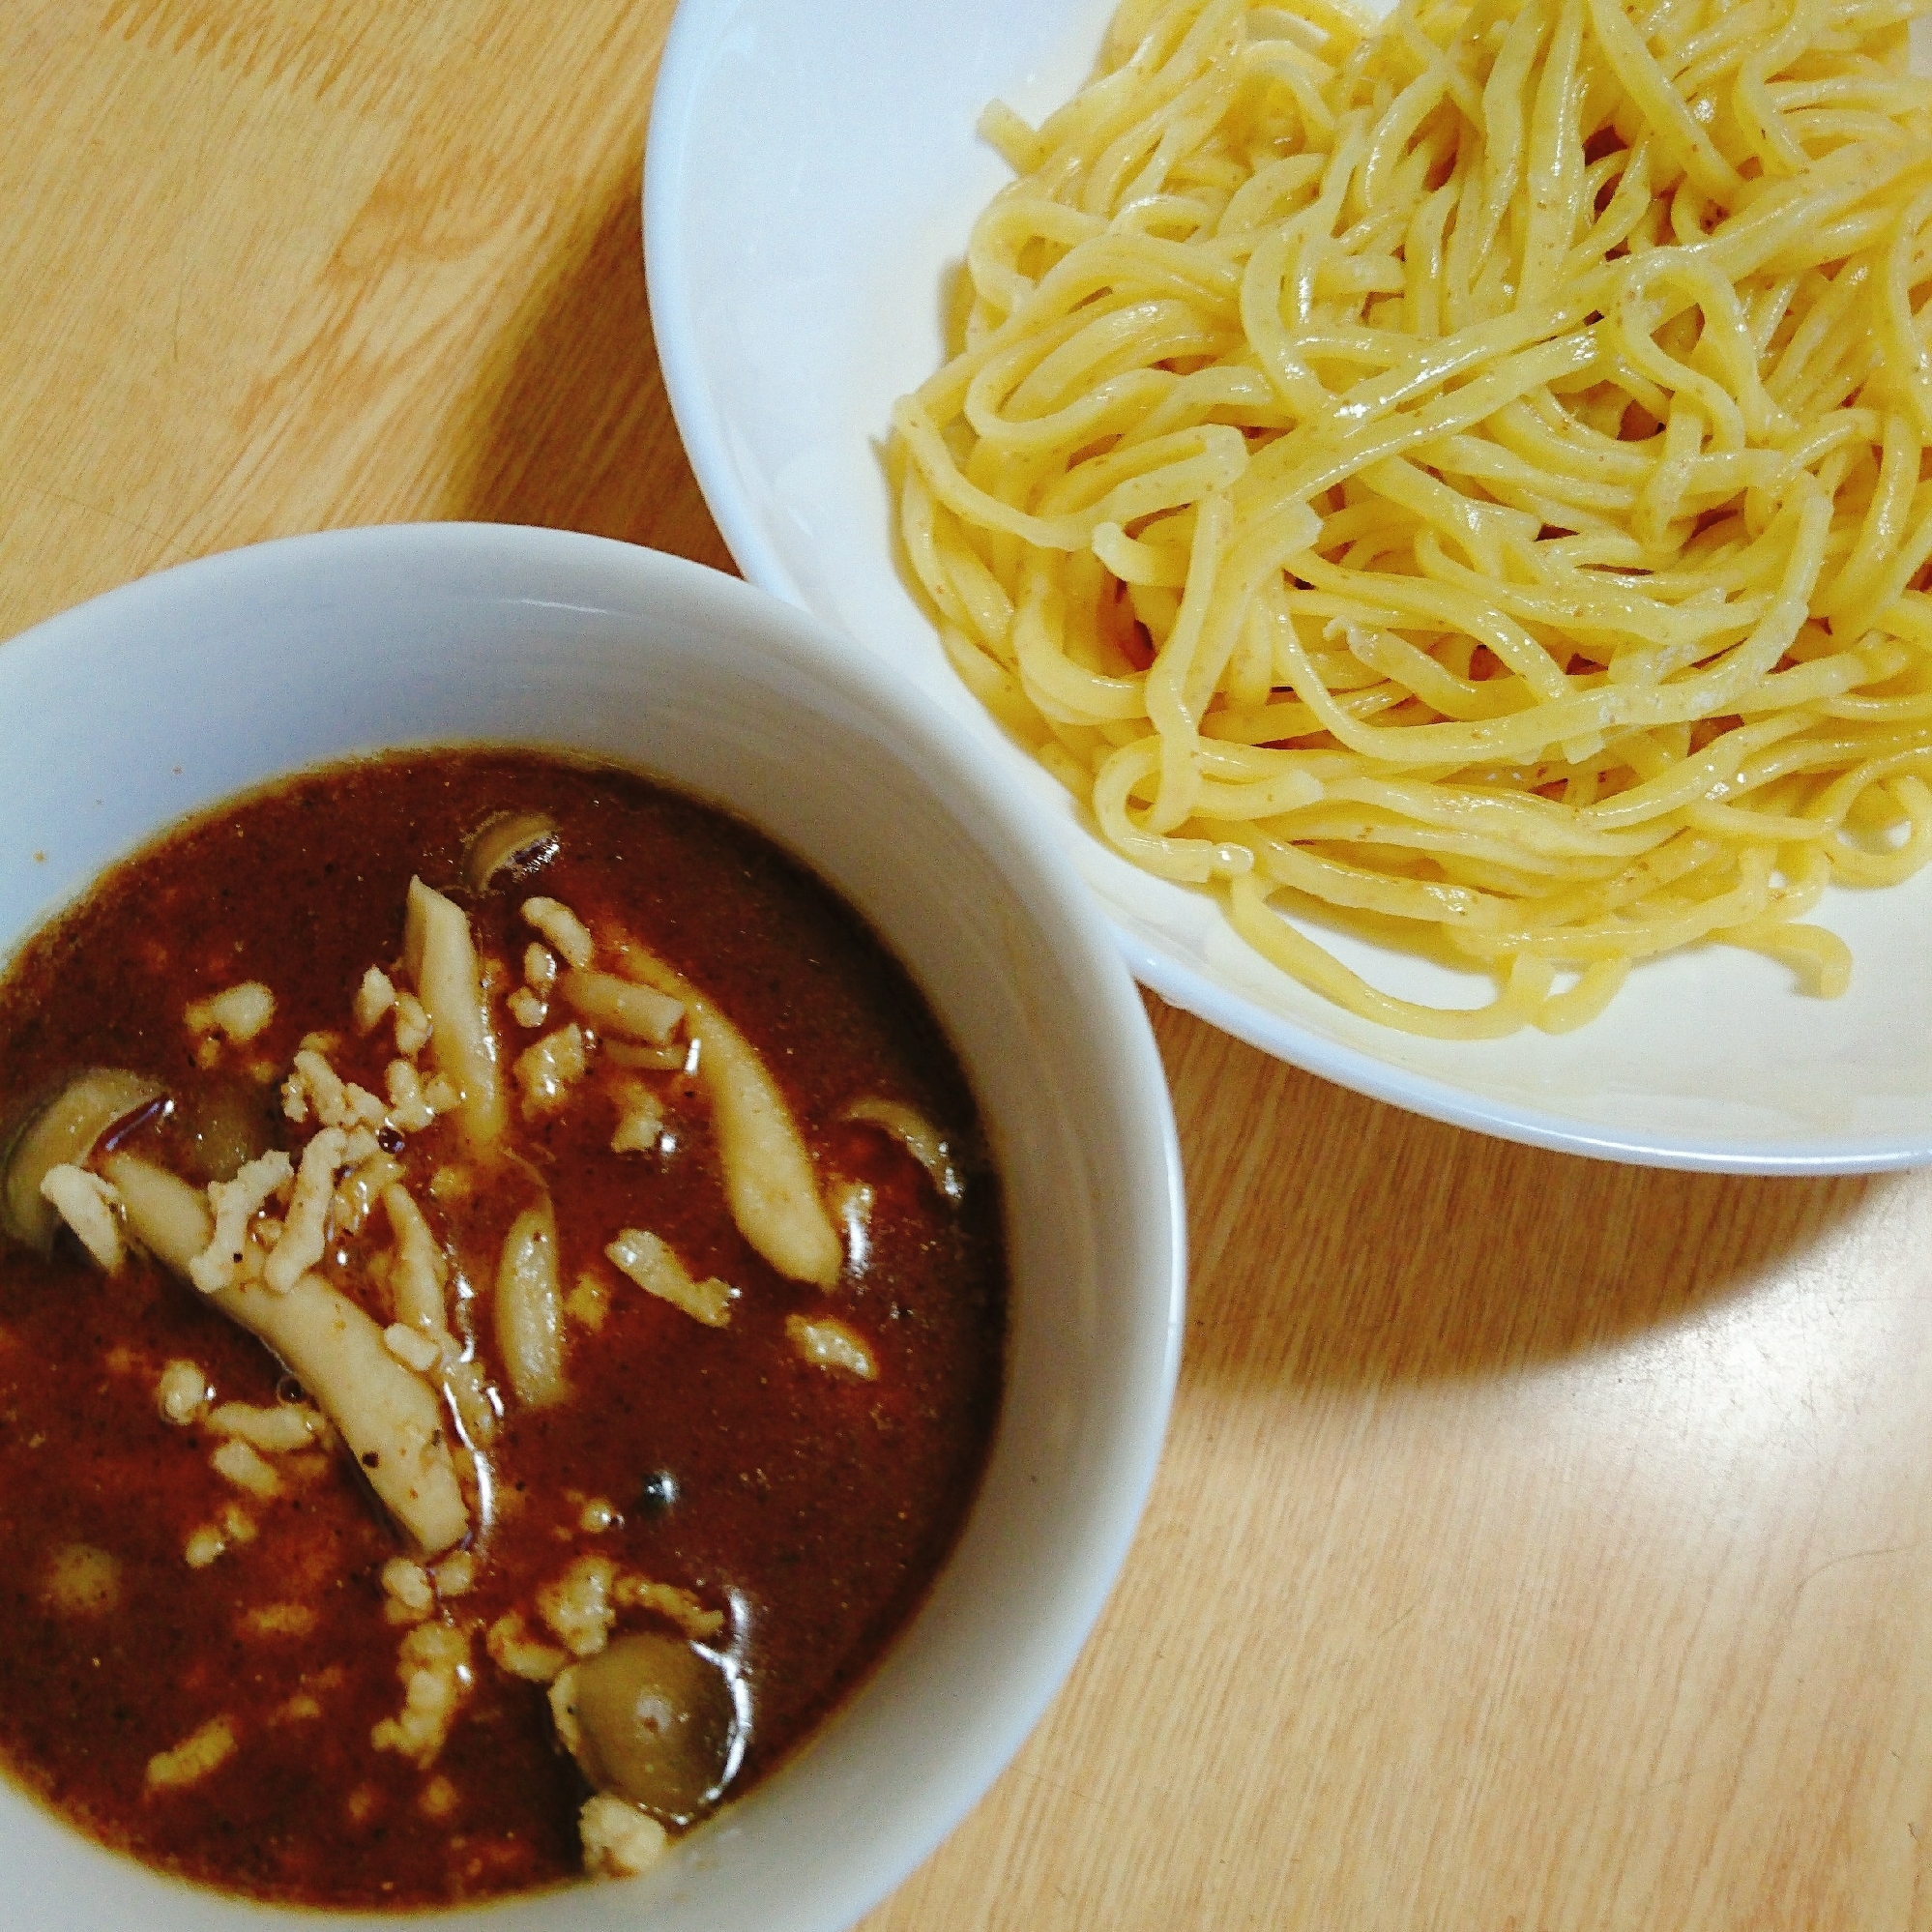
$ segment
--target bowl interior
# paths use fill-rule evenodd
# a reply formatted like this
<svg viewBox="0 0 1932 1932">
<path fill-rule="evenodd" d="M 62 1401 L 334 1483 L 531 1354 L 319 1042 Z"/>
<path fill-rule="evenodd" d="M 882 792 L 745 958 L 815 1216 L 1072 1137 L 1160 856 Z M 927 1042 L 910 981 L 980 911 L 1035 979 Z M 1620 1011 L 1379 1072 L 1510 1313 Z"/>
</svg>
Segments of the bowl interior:
<svg viewBox="0 0 1932 1932">
<path fill-rule="evenodd" d="M 1206 894 L 1139 873 L 1090 832 L 1065 792 L 992 724 L 958 682 L 894 568 L 880 447 L 895 397 L 922 381 L 943 360 L 942 294 L 975 216 L 1009 175 L 973 129 L 983 104 L 999 97 L 1035 121 L 1068 98 L 1092 69 L 1113 0 L 982 0 L 972 8 L 909 9 L 893 0 L 683 0 L 659 78 L 646 173 L 646 237 L 654 320 L 670 396 L 705 494 L 742 569 L 884 659 L 949 711 L 981 760 L 1066 847 L 1100 901 L 1137 976 L 1166 997 L 1266 1050 L 1347 1085 L 1436 1117 L 1543 1145 L 1646 1162 L 1743 1171 L 1868 1170 L 1932 1160 L 1932 1006 L 1921 998 L 1920 946 L 1932 920 L 1932 871 L 1892 892 L 1832 892 L 1821 915 L 1855 950 L 1854 988 L 1833 1003 L 1806 997 L 1778 963 L 1707 948 L 1642 966 L 1604 1016 L 1573 1035 L 1469 1043 L 1415 1039 L 1344 1013 L 1262 964 Z M 1330 936 L 1346 963 L 1388 991 L 1443 1005 L 1482 1003 L 1489 981 Z"/>
<path fill-rule="evenodd" d="M 1056 858 L 985 787 L 941 719 L 838 654 L 809 621 L 731 579 L 643 551 L 552 532 L 424 526 L 300 539 L 219 557 L 127 587 L 0 648 L 0 766 L 13 774 L 0 816 L 0 955 L 110 860 L 182 814 L 275 775 L 376 746 L 491 741 L 564 746 L 629 762 L 742 812 L 859 903 L 943 1016 L 977 1091 L 1007 1184 L 1013 1285 L 1007 1398 L 987 1478 L 957 1552 L 914 1624 L 867 1684 L 796 1760 L 698 1833 L 666 1868 L 632 1886 L 585 1888 L 486 1909 L 498 1925 L 826 1928 L 846 1924 L 922 1859 L 992 1779 L 1070 1665 L 1123 1556 L 1151 1478 L 1175 1366 L 1182 1274 L 1178 1167 L 1164 1085 L 1142 1010 L 1103 931 Z M 11 1789 L 0 1788 L 0 1864 L 29 1878 L 22 1932 L 128 1922 L 158 1929 L 262 1923 L 264 1912 L 169 1885 L 81 1841 Z"/>
</svg>

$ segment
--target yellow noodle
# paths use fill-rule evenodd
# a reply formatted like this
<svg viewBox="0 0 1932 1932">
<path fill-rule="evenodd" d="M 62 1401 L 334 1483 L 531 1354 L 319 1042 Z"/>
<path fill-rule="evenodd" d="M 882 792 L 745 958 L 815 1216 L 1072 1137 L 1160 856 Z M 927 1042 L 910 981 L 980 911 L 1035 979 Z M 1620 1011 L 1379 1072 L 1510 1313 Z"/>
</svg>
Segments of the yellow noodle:
<svg viewBox="0 0 1932 1932">
<path fill-rule="evenodd" d="M 1125 0 L 1089 86 L 1035 131 L 998 107 L 981 125 L 1019 175 L 986 209 L 967 248 L 964 321 L 955 358 L 897 409 L 891 455 L 902 555 L 968 688 L 1090 807 L 1103 837 L 1151 872 L 1222 893 L 1235 929 L 1286 973 L 1363 1016 L 1440 1039 L 1568 1029 L 1603 1010 L 1640 957 L 1705 941 L 1770 953 L 1827 997 L 1850 978 L 1843 942 L 1805 921 L 1830 884 L 1895 884 L 1932 854 L 1932 86 L 1906 72 L 1903 24 L 1932 0 L 1409 0 L 1377 27 L 1327 0 Z M 1443 1012 L 1370 988 L 1290 918 L 1353 922 L 1493 974 L 1489 1004 Z"/>
</svg>

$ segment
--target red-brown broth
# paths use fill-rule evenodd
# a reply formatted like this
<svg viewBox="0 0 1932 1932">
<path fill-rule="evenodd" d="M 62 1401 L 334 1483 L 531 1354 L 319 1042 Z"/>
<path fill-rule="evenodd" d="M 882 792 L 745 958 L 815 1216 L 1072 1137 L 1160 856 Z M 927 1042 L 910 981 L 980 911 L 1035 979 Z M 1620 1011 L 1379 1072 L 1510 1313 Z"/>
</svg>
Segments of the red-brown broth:
<svg viewBox="0 0 1932 1932">
<path fill-rule="evenodd" d="M 766 1057 L 803 1126 L 821 1172 L 868 1182 L 876 1191 L 866 1267 L 829 1294 L 783 1279 L 751 1250 L 725 1209 L 707 1113 L 692 1082 L 658 1076 L 680 1144 L 671 1158 L 609 1154 L 612 1112 L 592 1100 L 520 1132 L 555 1198 L 566 1287 L 590 1269 L 611 1289 L 602 1332 L 570 1330 L 568 1405 L 511 1412 L 490 1462 L 508 1499 L 460 1614 L 477 1625 L 477 1688 L 429 1774 L 368 1740 L 402 1698 L 378 1572 L 404 1546 L 340 1450 L 323 1478 L 255 1509 L 260 1539 L 196 1570 L 184 1563 L 185 1539 L 236 1496 L 208 1462 L 209 1437 L 161 1420 L 154 1387 L 170 1358 L 199 1362 L 222 1400 L 273 1403 L 281 1365 L 182 1283 L 140 1260 L 106 1277 L 64 1242 L 50 1262 L 0 1240 L 0 1753 L 17 1777 L 94 1835 L 173 1872 L 258 1896 L 313 1905 L 417 1907 L 560 1882 L 579 1869 L 575 1813 L 589 1787 L 555 1742 L 542 1687 L 501 1676 L 483 1654 L 480 1629 L 585 1550 L 726 1608 L 753 1718 L 733 1796 L 789 1752 L 863 1676 L 918 1603 L 955 1537 L 984 1459 L 999 1401 L 1005 1288 L 998 1183 L 979 1164 L 955 1209 L 895 1140 L 838 1115 L 866 1096 L 908 1101 L 968 1150 L 979 1144 L 972 1098 L 953 1055 L 907 977 L 847 906 L 750 828 L 635 776 L 530 753 L 486 751 L 388 757 L 303 778 L 200 820 L 108 874 L 84 902 L 27 945 L 0 990 L 0 1121 L 62 1074 L 94 1064 L 151 1073 L 184 1103 L 219 1085 L 284 1137 L 277 1089 L 234 1068 L 253 1057 L 285 1069 L 306 1032 L 338 1032 L 337 1071 L 381 1092 L 386 1035 L 358 1039 L 347 1013 L 366 968 L 395 963 L 412 873 L 464 904 L 482 954 L 510 969 L 492 1008 L 508 1062 L 529 1039 L 502 1010 L 531 933 L 516 913 L 528 890 L 631 931 L 702 988 Z M 600 1255 L 620 1226 L 647 1227 L 741 1291 L 728 1329 L 711 1330 L 624 1281 Z M 465 837 L 504 808 L 542 808 L 559 824 L 562 849 L 527 888 L 476 896 L 459 885 Z M 278 1003 L 271 1030 L 214 1075 L 195 1065 L 184 1006 L 248 979 L 267 982 Z M 415 1189 L 476 1283 L 480 1349 L 501 1386 L 487 1311 L 492 1259 L 517 1200 L 490 1188 L 451 1212 Z M 104 1616 L 56 1616 L 44 1599 L 50 1553 L 79 1541 L 120 1559 L 122 1600 Z M 876 1382 L 846 1379 L 802 1361 L 783 1327 L 793 1311 L 834 1313 L 862 1332 L 880 1363 Z M 240 1748 L 202 1785 L 147 1796 L 143 1768 L 218 1712 L 231 1717 Z M 184 1106 L 132 1139 L 185 1174 L 196 1160 Z M 319 1612 L 312 1635 L 245 1634 L 248 1610 L 292 1599 Z M 360 1259 L 385 1240 L 380 1210 L 332 1277 L 389 1320 Z M 454 1816 L 426 1818 L 419 1802 L 431 1774 L 455 1788 Z M 616 1505 L 620 1525 L 593 1536 L 574 1521 L 591 1496 Z M 416 1138 L 419 1178 L 457 1129 L 446 1119 Z M 319 1722 L 274 1715 L 306 1685 L 324 1706 Z"/>
</svg>

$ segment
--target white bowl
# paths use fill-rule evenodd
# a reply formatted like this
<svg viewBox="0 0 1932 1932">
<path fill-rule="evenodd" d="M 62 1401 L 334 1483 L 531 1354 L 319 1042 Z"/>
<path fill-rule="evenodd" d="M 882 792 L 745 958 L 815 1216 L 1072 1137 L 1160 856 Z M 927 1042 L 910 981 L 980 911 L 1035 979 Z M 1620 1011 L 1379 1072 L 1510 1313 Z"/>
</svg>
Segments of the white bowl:
<svg viewBox="0 0 1932 1932">
<path fill-rule="evenodd" d="M 583 1887 L 450 1916 L 511 1932 L 832 1931 L 861 1915 L 922 1859 L 992 1781 L 1070 1667 L 1124 1556 L 1155 1468 L 1178 1358 L 1184 1284 L 1182 1185 L 1163 1073 L 1135 990 L 1070 869 L 987 777 L 944 716 L 806 617 L 720 573 L 604 540 L 532 529 L 426 524 L 299 538 L 206 559 L 114 591 L 0 647 L 0 957 L 107 863 L 181 815 L 272 776 L 372 746 L 488 740 L 563 746 L 626 761 L 738 810 L 812 865 L 864 911 L 940 1012 L 976 1090 L 1007 1186 L 1012 1288 L 1006 1400 L 982 1488 L 953 1558 L 885 1662 L 804 1751 L 691 1837 L 665 1868 L 630 1885 Z M 0 1855 L 11 1932 L 201 1932 L 318 1922 L 175 1885 L 75 1835 L 11 1787 L 0 1787 Z M 395 1919 L 340 1915 L 326 1924 L 395 1925 Z"/>
<path fill-rule="evenodd" d="M 1807 998 L 1772 960 L 1712 948 L 1644 965 L 1603 1017 L 1573 1035 L 1470 1043 L 1414 1039 L 1345 1013 L 1263 964 L 1207 895 L 1138 872 L 1086 830 L 1065 792 L 992 725 L 957 680 L 893 566 L 880 453 L 893 400 L 940 366 L 942 281 L 979 210 L 1009 176 L 973 129 L 982 105 L 998 97 L 1034 121 L 1069 97 L 1092 69 L 1113 0 L 989 0 L 935 9 L 894 0 L 682 0 L 660 71 L 646 158 L 645 217 L 653 321 L 670 397 L 702 488 L 736 560 L 751 580 L 816 613 L 947 708 L 989 774 L 1068 850 L 1108 914 L 1136 976 L 1169 999 L 1257 1046 L 1348 1086 L 1441 1119 L 1545 1146 L 1642 1162 L 1738 1171 L 1867 1170 L 1932 1161 L 1932 981 L 1923 962 L 1932 928 L 1932 871 L 1890 893 L 1833 892 L 1821 914 L 1855 949 L 1854 988 L 1836 1003 Z M 1335 950 L 1375 984 L 1439 1004 L 1478 1004 L 1489 982 L 1344 940 Z"/>
</svg>

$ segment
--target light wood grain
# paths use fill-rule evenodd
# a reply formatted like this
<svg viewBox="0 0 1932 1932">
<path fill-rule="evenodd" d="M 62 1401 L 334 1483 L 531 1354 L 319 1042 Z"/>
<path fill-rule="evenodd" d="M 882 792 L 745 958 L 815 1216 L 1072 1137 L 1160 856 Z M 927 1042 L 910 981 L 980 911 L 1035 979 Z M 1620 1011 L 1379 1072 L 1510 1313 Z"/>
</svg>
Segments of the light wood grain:
<svg viewBox="0 0 1932 1932">
<path fill-rule="evenodd" d="M 1333 1090 L 1163 1010 L 1155 1014 L 1183 1128 L 1195 1252 L 1188 1345 L 1169 1452 L 1129 1566 L 1071 1683 L 996 1790 L 867 1930 L 1309 1927 L 1469 1932 L 1838 1932 L 1932 1927 L 1922 1847 L 1932 1821 L 1932 1178 L 1765 1183 L 1622 1170 L 1478 1140 Z M 161 565 L 270 535 L 389 518 L 484 517 L 581 527 L 727 564 L 678 447 L 649 337 L 635 212 L 646 111 L 669 1 L 9 0 L 0 42 L 0 635 Z"/>
</svg>

